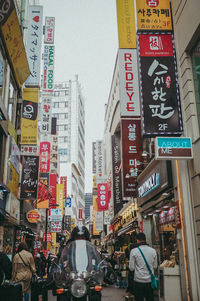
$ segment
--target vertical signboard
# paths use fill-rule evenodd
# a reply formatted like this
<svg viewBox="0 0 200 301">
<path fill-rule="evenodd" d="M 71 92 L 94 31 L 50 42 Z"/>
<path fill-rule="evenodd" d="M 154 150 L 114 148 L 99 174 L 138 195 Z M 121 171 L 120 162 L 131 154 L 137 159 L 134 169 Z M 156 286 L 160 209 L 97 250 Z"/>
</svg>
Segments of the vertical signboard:
<svg viewBox="0 0 200 301">
<path fill-rule="evenodd" d="M 49 189 L 52 195 L 51 202 L 50 200 L 49 207 L 50 207 L 54 208 L 52 206 L 56 204 L 56 192 L 57 178 L 57 174 L 50 174 L 49 177 Z"/>
<path fill-rule="evenodd" d="M 53 17 L 45 17 L 45 27 L 44 40 L 44 44 L 54 44 L 54 39 L 55 23 L 55 18 Z"/>
<path fill-rule="evenodd" d="M 96 174 L 96 142 L 93 142 L 92 145 L 92 166 L 93 174 Z"/>
<path fill-rule="evenodd" d="M 40 142 L 40 172 L 43 173 L 48 173 L 50 170 L 50 142 L 44 141 L 42 142 Z"/>
<path fill-rule="evenodd" d="M 119 49 L 118 55 L 119 65 L 119 72 L 120 100 L 120 104 L 121 116 L 124 117 L 139 117 L 140 115 L 140 106 L 139 91 L 138 74 L 137 51 L 136 49 Z"/>
<path fill-rule="evenodd" d="M 122 152 L 123 164 L 122 162 L 123 170 L 123 193 L 124 197 L 136 197 L 136 181 L 139 171 L 142 159 L 142 149 L 141 126 L 141 120 L 121 120 L 122 134 Z"/>
<path fill-rule="evenodd" d="M 97 201 L 98 211 L 103 211 L 108 210 L 109 199 L 108 196 L 108 187 L 107 183 L 101 183 L 97 185 L 97 189 L 98 195 Z"/>
<path fill-rule="evenodd" d="M 137 14 L 137 28 L 139 31 L 144 30 L 144 31 L 151 30 L 168 30 L 168 31 L 172 30 L 171 14 L 170 7 L 170 1 L 168 0 L 136 0 Z"/>
<path fill-rule="evenodd" d="M 50 134 L 51 132 L 52 113 L 52 100 L 50 94 L 49 96 L 43 95 L 42 98 L 40 110 L 40 122 L 41 120 L 40 132 L 43 134 Z"/>
<path fill-rule="evenodd" d="M 38 102 L 39 90 L 37 89 L 23 89 L 23 103 L 22 114 L 21 135 L 21 144 L 31 144 L 37 145 L 37 137 L 38 117 Z"/>
<path fill-rule="evenodd" d="M 27 52 L 27 56 L 30 70 L 30 74 L 28 78 L 27 79 L 25 84 L 30 86 L 39 86 L 40 84 L 40 72 L 41 50 L 42 46 L 43 22 L 42 24 L 43 16 L 43 7 L 41 6 L 29 6 L 29 14 L 27 36 L 27 46 L 26 48 Z"/>
<path fill-rule="evenodd" d="M 22 172 L 21 187 L 21 191 L 20 198 L 23 199 L 37 199 L 37 189 L 38 179 L 39 161 L 39 157 L 37 156 L 23 156 L 22 159 Z"/>
<path fill-rule="evenodd" d="M 62 211 L 64 207 L 63 200 L 63 184 L 57 184 L 56 187 L 56 202 L 58 206 L 57 207 L 58 209 L 62 209 Z"/>
<path fill-rule="evenodd" d="M 117 0 L 117 12 L 118 30 L 119 48 L 136 48 L 136 33 L 135 18 L 135 14 L 134 1 L 132 0 Z"/>
<path fill-rule="evenodd" d="M 103 218 L 103 210 L 102 212 L 100 211 L 95 211 L 95 231 L 103 231 L 103 221 L 104 223 Z"/>
<path fill-rule="evenodd" d="M 100 183 L 102 180 L 104 176 L 104 156 L 103 141 L 101 140 L 97 140 L 96 143 L 96 179 L 97 183 Z"/>
<path fill-rule="evenodd" d="M 53 45 L 46 45 L 45 43 L 44 48 L 44 60 L 43 79 L 43 91 L 46 92 L 53 92 L 54 84 L 54 70 L 55 52 L 55 46 Z"/>
<path fill-rule="evenodd" d="M 143 134 L 145 137 L 166 136 L 172 135 L 173 136 L 180 136 L 183 130 L 181 112 L 181 106 L 178 85 L 176 65 L 173 41 L 172 39 L 172 35 L 168 34 L 146 34 L 144 35 L 139 35 L 140 68 L 141 82 L 142 109 L 143 125 Z"/>
<path fill-rule="evenodd" d="M 113 197 L 114 211 L 114 215 L 115 215 L 120 211 L 123 206 L 122 197 L 122 190 L 121 171 L 121 167 L 120 169 L 121 161 L 120 142 L 120 134 L 116 133 L 112 136 L 112 161 L 113 183 Z"/>
<path fill-rule="evenodd" d="M 63 195 L 64 201 L 67 197 L 67 177 L 66 176 L 62 176 L 61 178 L 60 176 L 60 184 L 63 184 Z"/>
<path fill-rule="evenodd" d="M 8 1 L 0 0 L 1 19 L 0 17 L 1 32 L 8 54 L 10 62 L 14 71 L 16 81 L 19 87 L 21 87 L 29 75 L 30 71 L 26 53 L 24 46 L 23 39 L 14 2 L 13 0 Z"/>
</svg>

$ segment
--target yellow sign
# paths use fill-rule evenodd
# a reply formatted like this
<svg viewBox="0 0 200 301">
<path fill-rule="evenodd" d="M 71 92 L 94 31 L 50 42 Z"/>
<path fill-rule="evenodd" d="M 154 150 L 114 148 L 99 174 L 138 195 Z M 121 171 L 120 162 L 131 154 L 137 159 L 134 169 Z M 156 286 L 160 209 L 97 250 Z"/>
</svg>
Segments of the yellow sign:
<svg viewBox="0 0 200 301">
<path fill-rule="evenodd" d="M 14 70 L 15 76 L 17 83 L 20 88 L 30 74 L 30 71 L 24 46 L 22 35 L 19 24 L 15 8 L 10 15 L 7 20 L 2 27 L 2 32 L 6 46 L 12 66 Z"/>
<path fill-rule="evenodd" d="M 17 134 L 13 125 L 11 121 L 9 119 L 8 122 L 8 131 L 11 137 L 12 136 L 13 137 L 16 143 L 17 143 Z"/>
<path fill-rule="evenodd" d="M 31 210 L 27 212 L 27 220 L 31 223 L 37 223 L 38 219 L 40 218 L 40 214 L 38 210 L 34 209 L 35 210 Z"/>
<path fill-rule="evenodd" d="M 22 115 L 21 136 L 21 144 L 32 145 L 37 145 L 37 137 L 38 117 L 38 103 L 39 89 L 23 89 L 23 106 Z"/>
<path fill-rule="evenodd" d="M 137 14 L 137 29 L 140 30 L 172 30 L 171 13 L 169 0 L 136 0 Z"/>
<path fill-rule="evenodd" d="M 62 213 L 64 211 L 63 196 L 63 192 L 64 188 L 63 184 L 57 184 L 56 187 L 56 202 L 58 206 L 55 208 L 60 209 L 62 209 Z"/>
<path fill-rule="evenodd" d="M 18 197 L 18 190 L 19 180 L 19 176 L 12 164 L 10 164 L 10 174 L 9 178 L 8 187 L 13 194 L 14 194 L 17 199 Z"/>
<path fill-rule="evenodd" d="M 117 0 L 117 14 L 118 26 L 118 30 L 119 48 L 136 48 L 136 33 L 135 16 L 134 1 L 132 0 Z"/>
</svg>

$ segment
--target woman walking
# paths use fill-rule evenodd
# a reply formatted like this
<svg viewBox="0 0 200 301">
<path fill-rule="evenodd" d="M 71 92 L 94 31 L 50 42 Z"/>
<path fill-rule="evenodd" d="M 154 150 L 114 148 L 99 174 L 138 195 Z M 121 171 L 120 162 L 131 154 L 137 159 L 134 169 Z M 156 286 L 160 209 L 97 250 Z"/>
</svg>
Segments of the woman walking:
<svg viewBox="0 0 200 301">
<path fill-rule="evenodd" d="M 22 287 L 23 294 L 25 299 L 25 301 L 28 301 L 31 287 L 31 280 L 33 275 L 36 275 L 36 270 L 34 260 L 32 254 L 28 251 L 28 247 L 26 243 L 22 242 L 19 246 L 16 254 L 14 257 L 13 262 L 12 277 L 12 281 L 21 283 Z"/>
</svg>

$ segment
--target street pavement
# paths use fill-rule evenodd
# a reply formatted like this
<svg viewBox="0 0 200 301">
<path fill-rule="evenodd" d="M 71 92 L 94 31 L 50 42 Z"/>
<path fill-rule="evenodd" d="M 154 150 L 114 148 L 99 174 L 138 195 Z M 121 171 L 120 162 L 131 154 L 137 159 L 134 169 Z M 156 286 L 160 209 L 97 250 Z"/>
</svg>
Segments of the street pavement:
<svg viewBox="0 0 200 301">
<path fill-rule="evenodd" d="M 104 287 L 102 293 L 102 301 L 125 301 L 125 297 L 126 293 L 125 289 L 119 288 L 117 288 L 113 286 L 107 286 L 109 287 Z M 56 301 L 56 297 L 52 296 L 52 294 L 53 293 L 49 292 L 48 299 L 48 301 Z"/>
</svg>

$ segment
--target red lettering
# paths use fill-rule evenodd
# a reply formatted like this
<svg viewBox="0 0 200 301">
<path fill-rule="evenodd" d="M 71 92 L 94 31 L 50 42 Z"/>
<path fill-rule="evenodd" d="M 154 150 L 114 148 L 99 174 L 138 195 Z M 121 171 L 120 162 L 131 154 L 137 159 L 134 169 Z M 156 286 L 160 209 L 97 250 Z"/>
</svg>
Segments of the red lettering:
<svg viewBox="0 0 200 301">
<path fill-rule="evenodd" d="M 135 108 L 134 103 L 128 103 L 126 104 L 127 110 L 127 111 L 131 112 L 129 111 L 134 112 L 135 110 Z"/>
<path fill-rule="evenodd" d="M 129 61 L 128 63 L 125 63 L 125 70 L 128 71 L 132 71 L 132 65 Z M 129 65 L 131 66 L 128 66 Z"/>
<path fill-rule="evenodd" d="M 134 77 L 133 75 L 134 74 L 130 72 L 126 72 L 126 80 L 128 81 L 132 81 Z"/>
<path fill-rule="evenodd" d="M 129 91 L 133 91 L 133 89 L 132 82 L 126 82 L 126 90 Z"/>
<path fill-rule="evenodd" d="M 131 94 L 127 92 L 126 94 L 128 95 L 130 101 L 132 101 L 132 98 L 135 93 L 136 92 L 132 92 Z"/>
<path fill-rule="evenodd" d="M 131 53 L 125 53 L 124 56 L 125 61 L 129 60 L 130 61 L 132 62 L 132 57 Z"/>
</svg>

